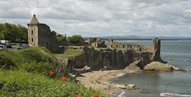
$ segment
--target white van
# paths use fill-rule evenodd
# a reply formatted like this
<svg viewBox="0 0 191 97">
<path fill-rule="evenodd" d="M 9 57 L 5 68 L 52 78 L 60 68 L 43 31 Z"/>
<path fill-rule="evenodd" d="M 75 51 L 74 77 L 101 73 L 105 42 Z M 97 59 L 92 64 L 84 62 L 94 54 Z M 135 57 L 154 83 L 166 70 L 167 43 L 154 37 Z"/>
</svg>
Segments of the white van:
<svg viewBox="0 0 191 97">
<path fill-rule="evenodd" d="M 2 44 L 6 46 L 10 45 L 8 40 L 0 40 L 0 44 Z"/>
</svg>

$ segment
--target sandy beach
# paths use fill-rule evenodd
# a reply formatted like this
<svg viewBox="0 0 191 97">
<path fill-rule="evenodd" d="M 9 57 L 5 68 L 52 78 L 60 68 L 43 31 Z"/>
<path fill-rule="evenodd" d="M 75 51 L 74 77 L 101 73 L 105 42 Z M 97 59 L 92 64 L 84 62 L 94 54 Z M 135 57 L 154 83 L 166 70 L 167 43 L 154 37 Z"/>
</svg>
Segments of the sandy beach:
<svg viewBox="0 0 191 97">
<path fill-rule="evenodd" d="M 109 95 L 110 95 L 110 97 L 113 95 L 113 97 L 116 97 L 113 94 L 113 92 L 122 90 L 119 88 L 113 87 L 114 85 L 113 83 L 109 83 L 107 80 L 110 78 L 119 74 L 126 73 L 132 73 L 132 71 L 116 70 L 107 70 L 105 71 L 95 71 L 84 73 L 83 72 L 80 76 L 76 77 L 77 80 L 81 82 L 81 84 L 83 84 L 85 86 L 90 88 L 90 87 L 94 89 L 98 89 L 103 91 L 105 93 Z"/>
</svg>

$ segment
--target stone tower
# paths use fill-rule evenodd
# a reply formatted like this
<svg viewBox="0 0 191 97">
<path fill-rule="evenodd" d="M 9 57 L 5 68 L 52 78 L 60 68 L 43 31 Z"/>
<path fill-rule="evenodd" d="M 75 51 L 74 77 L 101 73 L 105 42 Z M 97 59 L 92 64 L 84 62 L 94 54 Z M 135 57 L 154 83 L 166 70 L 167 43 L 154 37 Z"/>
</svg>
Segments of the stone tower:
<svg viewBox="0 0 191 97">
<path fill-rule="evenodd" d="M 55 31 L 51 31 L 48 25 L 41 23 L 39 23 L 38 18 L 37 20 L 36 15 L 33 15 L 33 16 L 30 23 L 26 25 L 28 25 L 28 43 L 30 47 L 38 46 L 42 46 L 47 48 L 49 50 L 53 52 L 57 51 L 58 45 L 57 41 L 56 40 L 56 33 Z"/>
</svg>

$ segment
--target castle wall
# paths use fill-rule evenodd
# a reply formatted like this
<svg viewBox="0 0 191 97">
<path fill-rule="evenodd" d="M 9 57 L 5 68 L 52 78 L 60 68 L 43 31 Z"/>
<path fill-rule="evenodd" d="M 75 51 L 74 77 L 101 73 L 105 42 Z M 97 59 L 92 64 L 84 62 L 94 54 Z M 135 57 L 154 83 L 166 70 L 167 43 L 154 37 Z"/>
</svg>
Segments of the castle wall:
<svg viewBox="0 0 191 97">
<path fill-rule="evenodd" d="M 88 66 L 92 68 L 93 69 L 99 69 L 104 67 L 105 66 L 106 66 L 112 69 L 122 69 L 126 67 L 131 63 L 135 62 L 135 61 L 139 60 L 141 61 L 139 65 L 142 68 L 147 64 L 151 62 L 150 58 L 152 55 L 152 53 L 148 52 L 135 52 L 127 50 L 120 50 L 112 49 L 96 50 L 93 48 L 84 47 L 84 49 L 83 49 L 85 53 L 79 56 L 75 57 L 75 59 L 68 61 L 71 62 L 67 64 L 73 64 L 73 66 L 84 67 L 84 66 Z"/>
<path fill-rule="evenodd" d="M 123 49 L 126 50 L 130 50 L 142 52 L 149 52 L 150 51 L 147 47 L 138 45 L 139 44 L 127 43 L 115 42 L 114 43 L 112 39 L 112 42 L 110 39 L 108 42 L 108 48 L 122 49 L 123 51 Z"/>
<path fill-rule="evenodd" d="M 52 43 L 51 48 L 53 52 L 54 52 L 58 50 L 58 43 L 56 37 L 56 32 L 52 31 L 51 34 L 51 45 Z"/>
<path fill-rule="evenodd" d="M 105 66 L 115 69 L 123 69 L 129 65 L 130 64 L 138 61 L 138 64 L 135 65 L 139 66 L 142 70 L 143 69 L 145 65 L 151 63 L 149 62 L 157 61 L 165 63 L 166 62 L 162 60 L 160 56 L 160 39 L 156 38 L 154 39 L 153 40 L 153 45 L 147 48 L 146 47 L 135 44 L 131 44 L 117 43 L 112 41 L 112 45 L 114 45 L 114 47 L 108 48 L 103 48 L 99 49 L 99 48 L 94 49 L 94 47 L 88 48 L 90 47 L 85 47 L 83 48 L 84 54 L 81 55 L 76 57 L 73 59 L 69 59 L 68 64 L 72 64 L 75 68 L 75 66 L 81 67 L 88 66 L 92 68 L 93 69 L 99 69 L 104 67 Z M 129 46 L 131 46 L 131 49 L 129 49 Z M 122 48 L 124 49 L 121 49 Z"/>
<path fill-rule="evenodd" d="M 39 24 L 39 29 L 38 34 L 39 32 L 38 37 L 38 41 L 39 39 L 38 43 L 39 41 L 38 45 L 43 46 L 49 49 L 50 51 L 52 48 L 51 35 L 51 31 L 49 27 L 47 25 L 43 24 L 41 24 L 40 26 Z"/>
</svg>

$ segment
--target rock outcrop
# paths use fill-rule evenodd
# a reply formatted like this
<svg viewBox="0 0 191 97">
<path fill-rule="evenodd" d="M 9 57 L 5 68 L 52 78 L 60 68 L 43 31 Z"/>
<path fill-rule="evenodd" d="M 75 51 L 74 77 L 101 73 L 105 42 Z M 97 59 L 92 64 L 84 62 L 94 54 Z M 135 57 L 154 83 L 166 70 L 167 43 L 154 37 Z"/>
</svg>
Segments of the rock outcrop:
<svg viewBox="0 0 191 97">
<path fill-rule="evenodd" d="M 167 72 L 172 71 L 186 71 L 182 69 L 178 67 L 177 67 L 167 64 L 159 62 L 155 61 L 157 62 L 152 62 L 149 64 L 147 64 L 144 68 L 144 70 L 149 71 L 163 71 Z"/>
<path fill-rule="evenodd" d="M 139 64 L 141 64 L 141 60 L 137 60 L 139 61 L 136 61 L 130 64 L 124 69 L 125 71 L 134 72 L 139 72 L 143 70 L 139 67 Z"/>
</svg>

